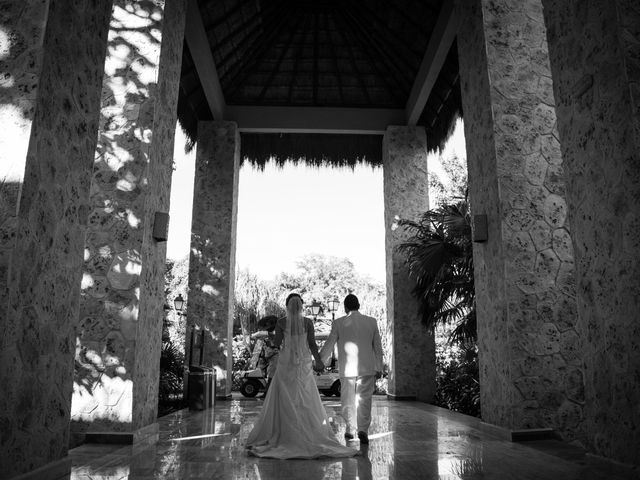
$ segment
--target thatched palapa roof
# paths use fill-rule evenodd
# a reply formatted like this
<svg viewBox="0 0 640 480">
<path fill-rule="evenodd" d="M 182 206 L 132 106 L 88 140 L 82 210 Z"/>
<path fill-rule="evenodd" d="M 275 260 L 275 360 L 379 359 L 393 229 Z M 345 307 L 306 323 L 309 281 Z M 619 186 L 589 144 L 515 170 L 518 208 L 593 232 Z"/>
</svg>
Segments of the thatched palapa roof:
<svg viewBox="0 0 640 480">
<path fill-rule="evenodd" d="M 262 168 L 270 159 L 280 165 L 290 161 L 295 163 L 302 162 L 316 166 L 324 166 L 330 164 L 336 166 L 353 166 L 359 163 L 364 163 L 374 166 L 382 165 L 382 135 L 327 134 L 257 133 L 242 133 L 241 138 L 241 156 L 244 161 L 248 161 Z"/>
<path fill-rule="evenodd" d="M 375 109 L 404 110 L 424 57 L 446 1 L 439 0 L 198 0 L 199 13 L 226 106 L 281 107 L 304 107 L 362 109 L 364 115 Z M 317 164 L 353 165 L 358 162 L 377 164 L 381 161 L 381 135 L 357 134 L 281 133 L 244 132 L 240 121 L 242 158 L 262 165 L 272 155 L 279 161 L 291 159 Z M 461 110 L 457 48 L 454 40 L 417 122 L 426 128 L 429 149 L 437 149 L 446 141 Z M 214 119 L 203 87 L 208 87 L 212 79 L 199 77 L 195 59 L 203 58 L 190 42 L 185 42 L 181 76 L 178 117 L 191 142 L 197 141 L 197 121 Z"/>
</svg>

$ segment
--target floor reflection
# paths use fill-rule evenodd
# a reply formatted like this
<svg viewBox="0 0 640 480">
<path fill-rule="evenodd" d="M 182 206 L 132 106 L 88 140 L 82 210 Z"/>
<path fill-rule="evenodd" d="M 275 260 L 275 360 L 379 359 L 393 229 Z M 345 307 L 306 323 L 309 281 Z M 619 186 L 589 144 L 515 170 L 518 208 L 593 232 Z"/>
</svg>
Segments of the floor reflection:
<svg viewBox="0 0 640 480">
<path fill-rule="evenodd" d="M 375 397 L 369 446 L 361 445 L 361 456 L 343 459 L 297 460 L 275 460 L 247 456 L 244 444 L 263 403 L 255 400 L 235 400 L 217 403 L 213 410 L 202 412 L 180 411 L 160 419 L 159 441 L 153 445 L 123 447 L 104 445 L 84 445 L 70 451 L 74 469 L 66 478 L 75 480 L 230 479 L 291 480 L 398 480 L 519 479 L 607 480 L 640 479 L 600 465 L 594 469 L 587 456 L 571 462 L 543 451 L 503 440 L 483 427 L 479 420 L 420 403 L 389 401 L 382 397 Z M 343 438 L 345 426 L 339 412 L 339 401 L 329 400 L 325 404 L 331 424 L 339 438 Z"/>
</svg>

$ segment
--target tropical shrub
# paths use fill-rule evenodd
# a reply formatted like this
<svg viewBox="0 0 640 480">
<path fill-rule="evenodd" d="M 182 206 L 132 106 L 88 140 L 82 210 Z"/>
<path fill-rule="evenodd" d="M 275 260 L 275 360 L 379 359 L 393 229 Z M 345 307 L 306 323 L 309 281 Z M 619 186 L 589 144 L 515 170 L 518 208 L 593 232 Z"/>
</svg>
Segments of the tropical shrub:
<svg viewBox="0 0 640 480">
<path fill-rule="evenodd" d="M 477 338 L 471 231 L 468 203 L 464 200 L 451 205 L 444 205 L 424 213 L 417 221 L 400 219 L 397 224 L 411 234 L 410 238 L 399 246 L 399 250 L 404 253 L 410 276 L 416 281 L 413 293 L 418 300 L 421 317 L 426 326 L 433 328 L 438 325 L 454 325 L 449 337 L 452 343 L 476 342 Z"/>
<path fill-rule="evenodd" d="M 410 237 L 398 248 L 405 256 L 410 275 L 416 282 L 413 294 L 417 298 L 422 321 L 428 327 L 436 330 L 437 343 L 436 366 L 437 370 L 435 404 L 459 412 L 476 416 L 480 416 L 480 404 L 477 347 L 477 332 L 470 213 L 467 199 L 455 203 L 444 205 L 426 212 L 416 221 L 404 219 L 398 220 L 398 225 L 406 230 Z"/>
<path fill-rule="evenodd" d="M 477 347 L 473 344 L 468 343 L 463 346 L 453 345 L 446 340 L 447 336 L 437 334 L 436 355 L 436 392 L 433 403 L 438 406 L 469 415 L 480 417 L 480 393 Z"/>
<path fill-rule="evenodd" d="M 182 408 L 184 395 L 183 392 L 184 355 L 178 346 L 174 344 L 168 337 L 163 335 L 163 340 L 160 361 L 160 374 L 158 404 L 158 416 L 162 416 Z"/>
<path fill-rule="evenodd" d="M 247 345 L 242 335 L 233 336 L 232 350 L 233 354 L 232 381 L 232 391 L 239 391 L 242 381 L 242 376 L 243 372 L 249 369 L 249 364 L 251 357 L 251 344 Z"/>
</svg>

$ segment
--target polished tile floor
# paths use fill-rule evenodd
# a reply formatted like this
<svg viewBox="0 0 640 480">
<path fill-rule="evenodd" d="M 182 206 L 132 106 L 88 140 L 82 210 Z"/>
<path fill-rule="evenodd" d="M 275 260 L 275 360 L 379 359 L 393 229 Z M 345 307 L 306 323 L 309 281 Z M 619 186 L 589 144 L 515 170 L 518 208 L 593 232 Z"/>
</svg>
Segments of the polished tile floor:
<svg viewBox="0 0 640 480">
<path fill-rule="evenodd" d="M 218 402 L 213 410 L 198 412 L 183 410 L 161 418 L 159 440 L 151 445 L 127 446 L 84 445 L 70 451 L 73 463 L 72 472 L 65 480 L 229 479 L 284 480 L 294 479 L 313 480 L 347 479 L 352 480 L 474 479 L 525 480 L 532 479 L 589 480 L 594 479 L 621 480 L 640 479 L 638 473 L 584 454 L 575 448 L 553 441 L 515 443 L 505 440 L 504 431 L 486 425 L 475 419 L 422 403 L 389 401 L 382 397 L 375 397 L 369 447 L 361 447 L 362 455 L 350 459 L 286 460 L 262 459 L 248 456 L 244 448 L 244 442 L 262 405 L 262 401 L 245 399 Z M 342 440 L 345 424 L 339 414 L 339 399 L 325 399 L 324 403 L 335 430 Z"/>
</svg>

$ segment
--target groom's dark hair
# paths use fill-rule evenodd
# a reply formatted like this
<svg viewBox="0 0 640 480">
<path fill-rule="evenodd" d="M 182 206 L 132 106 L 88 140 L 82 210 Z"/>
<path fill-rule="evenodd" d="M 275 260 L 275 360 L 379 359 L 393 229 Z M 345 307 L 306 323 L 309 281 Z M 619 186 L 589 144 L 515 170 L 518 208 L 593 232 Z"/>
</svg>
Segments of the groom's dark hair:
<svg viewBox="0 0 640 480">
<path fill-rule="evenodd" d="M 360 306 L 358 299 L 355 295 L 351 294 L 348 294 L 345 298 L 344 300 L 344 304 L 345 310 L 350 311 L 359 310 Z"/>
</svg>

